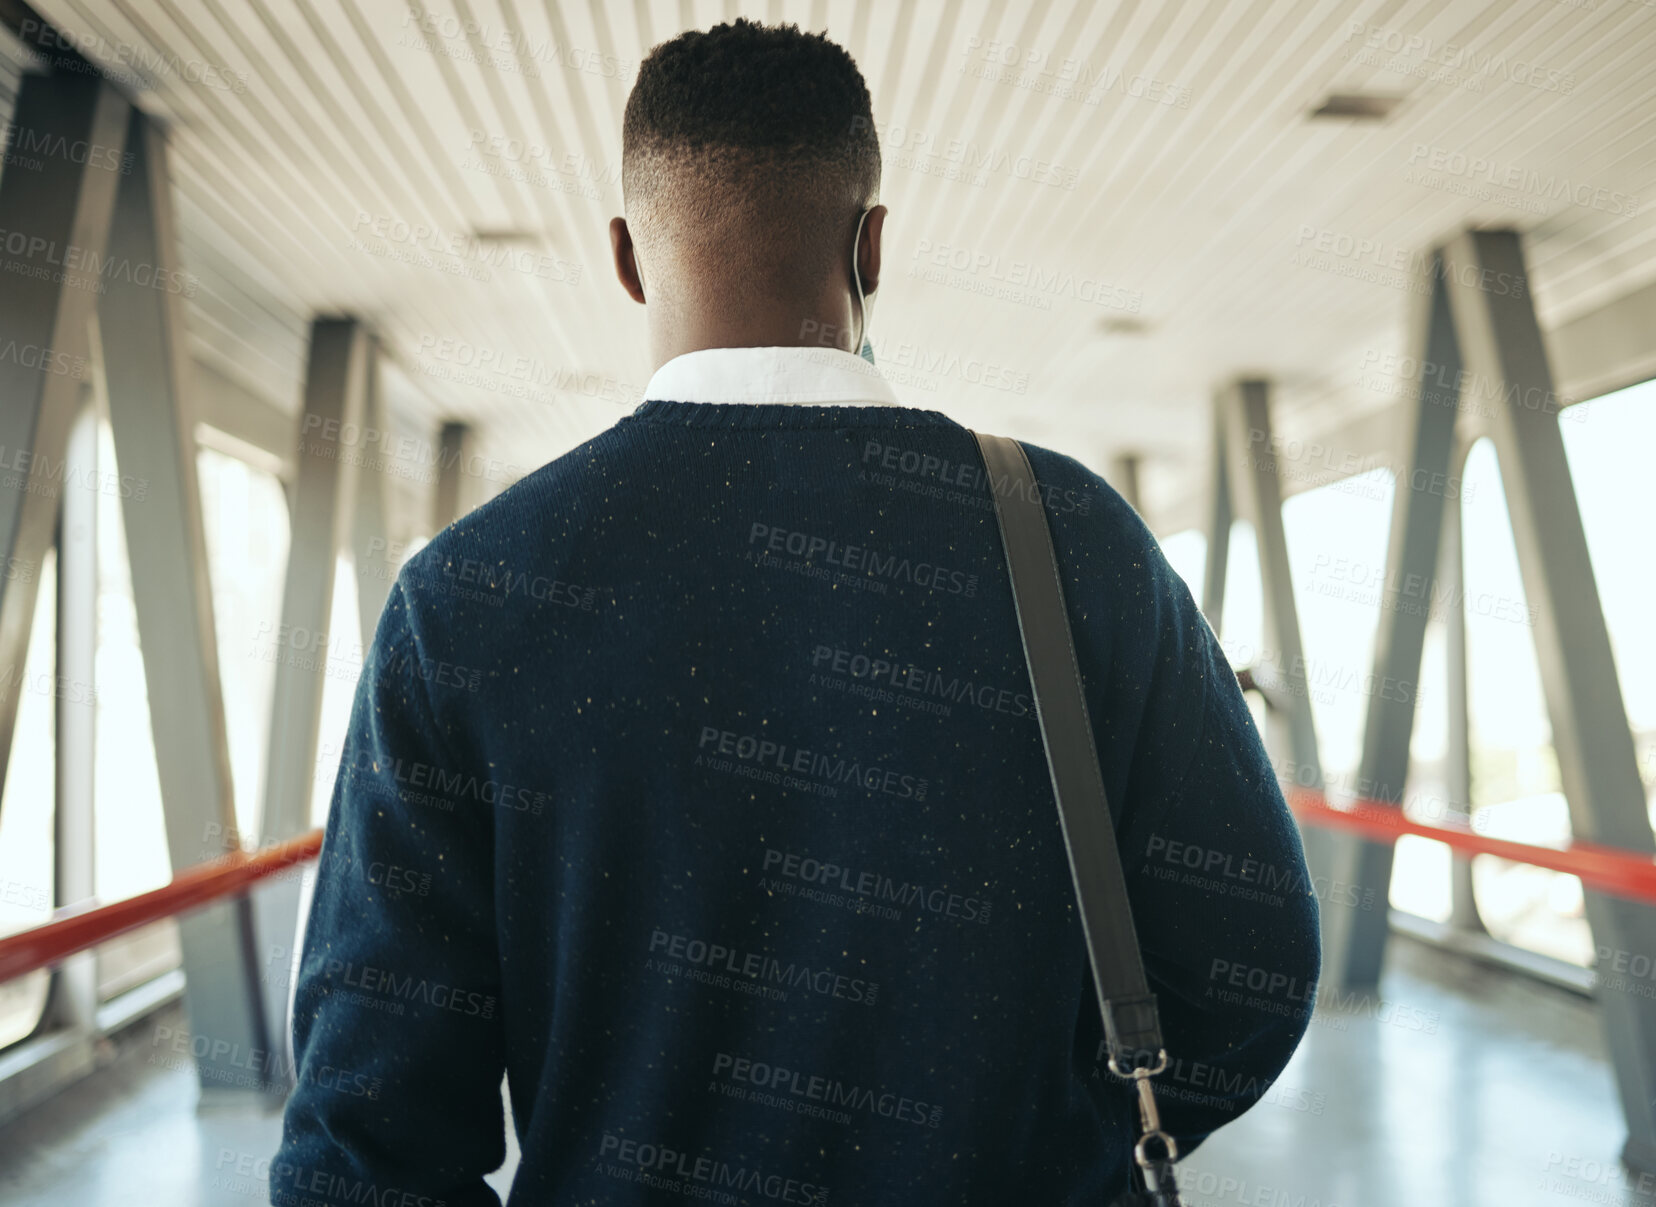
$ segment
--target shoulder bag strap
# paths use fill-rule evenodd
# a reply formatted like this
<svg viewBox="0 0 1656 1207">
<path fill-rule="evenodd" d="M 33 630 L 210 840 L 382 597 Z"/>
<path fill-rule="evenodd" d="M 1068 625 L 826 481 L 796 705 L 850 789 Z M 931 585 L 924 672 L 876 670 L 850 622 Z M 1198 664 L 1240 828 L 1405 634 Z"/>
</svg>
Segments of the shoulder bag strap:
<svg viewBox="0 0 1656 1207">
<path fill-rule="evenodd" d="M 1171 1161 L 1178 1157 L 1173 1139 L 1161 1130 L 1149 1079 L 1167 1066 L 1154 994 L 1150 991 L 1133 922 L 1126 884 L 1086 706 L 1062 585 L 1044 506 L 1025 452 L 1014 439 L 973 432 L 988 472 L 1039 723 L 1102 1015 L 1111 1072 L 1137 1082 L 1144 1135 L 1135 1153 L 1153 1189 L 1152 1164 L 1163 1167 L 1164 1185 L 1171 1185 Z M 1165 1155 L 1152 1156 L 1145 1144 L 1152 1139 L 1161 1141 Z"/>
</svg>

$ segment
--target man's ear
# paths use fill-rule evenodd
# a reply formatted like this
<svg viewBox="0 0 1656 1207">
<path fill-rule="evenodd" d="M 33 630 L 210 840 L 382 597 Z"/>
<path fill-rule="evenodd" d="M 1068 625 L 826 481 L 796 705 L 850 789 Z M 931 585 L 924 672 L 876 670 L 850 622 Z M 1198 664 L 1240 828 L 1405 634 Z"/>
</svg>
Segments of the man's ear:
<svg viewBox="0 0 1656 1207">
<path fill-rule="evenodd" d="M 611 220 L 609 228 L 615 270 L 617 278 L 629 296 L 642 305 L 645 301 L 642 278 L 637 264 L 631 235 L 624 217 L 616 217 Z"/>
<path fill-rule="evenodd" d="M 865 294 L 873 294 L 878 288 L 881 264 L 881 240 L 884 219 L 888 211 L 884 205 L 876 205 L 870 211 L 863 225 L 862 233 L 857 250 L 858 264 Z"/>
</svg>

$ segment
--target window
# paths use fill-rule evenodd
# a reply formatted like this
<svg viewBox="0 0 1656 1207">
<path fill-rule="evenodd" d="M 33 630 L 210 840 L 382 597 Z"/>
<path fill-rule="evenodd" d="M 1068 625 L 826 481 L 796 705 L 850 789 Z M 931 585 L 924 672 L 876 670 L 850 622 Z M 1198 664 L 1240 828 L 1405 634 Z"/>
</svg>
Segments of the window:
<svg viewBox="0 0 1656 1207">
<path fill-rule="evenodd" d="M 1656 445 L 1656 379 L 1565 410 L 1561 425 L 1564 447 L 1576 489 L 1594 573 L 1617 666 L 1619 681 L 1638 752 L 1640 771 L 1653 817 L 1656 821 L 1656 626 L 1651 625 L 1652 601 L 1656 599 L 1656 561 L 1650 557 L 1650 518 L 1656 515 L 1656 481 L 1650 473 L 1649 454 Z"/>
<path fill-rule="evenodd" d="M 1435 826 L 1464 820 L 1468 803 L 1458 782 L 1452 782 L 1449 760 L 1449 700 L 1447 630 L 1443 608 L 1453 605 L 1454 594 L 1441 583 L 1434 585 L 1431 615 L 1426 628 L 1419 677 L 1414 687 L 1415 705 L 1404 807 L 1405 816 Z M 1389 900 L 1394 907 L 1439 922 L 1449 922 L 1454 910 L 1453 853 L 1444 842 L 1407 834 L 1396 842 Z"/>
<path fill-rule="evenodd" d="M 1515 601 L 1525 602 L 1498 464 L 1487 440 L 1472 450 L 1464 480 L 1479 489 L 1467 504 L 1468 648 L 1473 734 L 1473 778 L 1478 828 L 1491 836 L 1551 846 L 1570 838 L 1573 827 L 1561 784 L 1527 611 L 1514 624 Z M 1648 518 L 1656 512 L 1656 482 L 1648 471 L 1648 453 L 1656 439 L 1656 381 L 1649 381 L 1564 410 L 1560 428 L 1646 794 L 1646 815 L 1656 815 L 1656 632 L 1650 624 L 1651 600 L 1656 597 L 1656 564 L 1648 557 Z M 1594 951 L 1577 878 L 1481 855 L 1473 863 L 1474 894 L 1489 931 L 1510 943 L 1589 966 Z"/>
<path fill-rule="evenodd" d="M 1249 521 L 1239 520 L 1233 523 L 1230 533 L 1219 636 L 1227 654 L 1234 666 L 1240 669 L 1259 662 L 1265 646 L 1263 595 L 1255 530 Z"/>
<path fill-rule="evenodd" d="M 1205 579 L 1206 535 L 1199 530 L 1187 529 L 1159 541 L 1163 553 L 1172 568 L 1184 581 L 1195 600 L 1200 604 Z"/>
<path fill-rule="evenodd" d="M 309 814 L 312 825 L 322 825 L 326 820 L 357 684 L 361 672 L 368 642 L 362 639 L 358 607 L 358 591 L 352 558 L 342 555 L 337 560 L 327 644 L 325 674 L 319 730 L 318 753 Z"/>
<path fill-rule="evenodd" d="M 1534 642 L 1498 461 L 1488 439 L 1472 447 L 1460 478 L 1464 590 L 1458 595 L 1437 585 L 1420 669 L 1405 811 L 1439 825 L 1470 804 L 1476 829 L 1488 835 L 1538 845 L 1559 845 L 1571 836 Z M 1379 469 L 1295 495 L 1284 503 L 1283 516 L 1322 764 L 1330 796 L 1355 794 L 1368 699 L 1366 692 L 1385 581 L 1393 489 L 1391 473 Z M 1656 592 L 1656 561 L 1646 556 L 1648 517 L 1656 514 L 1656 479 L 1645 464 L 1656 441 L 1656 380 L 1565 410 L 1560 425 L 1645 789 L 1645 810 L 1656 825 L 1656 628 L 1648 619 Z M 1490 933 L 1507 942 L 1585 966 L 1592 961 L 1592 944 L 1577 878 L 1480 855 L 1472 861 L 1473 898 Z M 1241 521 L 1232 529 L 1222 638 L 1227 653 L 1239 668 L 1269 655 L 1253 529 Z M 1437 920 L 1449 920 L 1454 902 L 1451 851 L 1441 843 L 1411 836 L 1398 841 L 1390 897 L 1393 906 Z M 1464 605 L 1472 793 L 1469 803 L 1451 782 L 1446 608 Z M 1170 561 L 1198 597 L 1203 586 L 1205 542 L 1200 532 L 1186 530 L 1162 542 Z"/>
<path fill-rule="evenodd" d="M 1330 795 L 1354 795 L 1372 679 L 1374 644 L 1384 591 L 1394 482 L 1390 470 L 1377 469 L 1303 491 L 1284 502 L 1283 519 L 1304 661 L 1304 675 L 1319 744 L 1319 759 Z"/>
<path fill-rule="evenodd" d="M 277 478 L 233 457 L 203 448 L 197 458 L 212 595 L 219 670 L 229 746 L 237 827 L 244 841 L 251 841 L 259 829 L 276 662 L 259 656 L 280 623 L 289 539 L 289 510 L 282 484 Z"/>
<path fill-rule="evenodd" d="M 1562 793 L 1531 626 L 1499 464 L 1493 444 L 1484 438 L 1470 450 L 1463 475 L 1463 535 L 1472 783 L 1473 825 L 1485 835 L 1540 845 L 1554 845 L 1570 836 L 1568 809 Z M 1482 854 L 1473 858 L 1473 895 L 1486 927 L 1496 938 L 1585 966 L 1590 960 L 1593 946 L 1581 907 L 1580 886 L 1576 878 Z"/>
<path fill-rule="evenodd" d="M 94 778 L 94 849 L 96 897 L 106 903 L 166 885 L 172 873 L 150 720 L 146 673 L 139 640 L 121 500 L 116 492 L 99 493 L 97 508 L 98 576 L 95 667 L 96 723 Z M 180 963 L 176 924 L 169 919 L 97 948 L 99 996 L 105 1000 Z M 118 481 L 112 433 L 106 420 L 99 423 L 99 476 Z"/>
<path fill-rule="evenodd" d="M 1264 658 L 1263 598 L 1254 528 L 1247 520 L 1234 521 L 1230 531 L 1220 629 L 1217 634 L 1227 659 L 1237 671 L 1253 666 Z M 1200 606 L 1205 585 L 1207 541 L 1204 533 L 1193 529 L 1177 533 L 1160 542 L 1164 554 Z M 1257 728 L 1265 732 L 1265 707 L 1254 693 L 1246 697 Z"/>
<path fill-rule="evenodd" d="M 1263 639 L 1263 599 L 1254 529 L 1247 520 L 1234 521 L 1230 532 L 1223 605 L 1221 640 L 1229 657 L 1238 668 L 1252 664 L 1257 659 Z M 1197 603 L 1201 603 L 1205 585 L 1207 542 L 1204 532 L 1190 528 L 1158 541 L 1171 567 L 1183 580 Z"/>
<path fill-rule="evenodd" d="M 56 692 L 56 556 L 50 551 L 37 568 L 16 562 L 5 568 L 14 589 L 33 577 L 39 587 L 25 663 L 20 674 L 0 667 L 0 690 L 16 698 L 17 714 L 0 802 L 0 935 L 10 935 L 45 923 L 55 901 Z M 0 1048 L 30 1036 L 39 1023 L 47 1000 L 50 972 L 43 970 L 0 983 Z"/>
</svg>

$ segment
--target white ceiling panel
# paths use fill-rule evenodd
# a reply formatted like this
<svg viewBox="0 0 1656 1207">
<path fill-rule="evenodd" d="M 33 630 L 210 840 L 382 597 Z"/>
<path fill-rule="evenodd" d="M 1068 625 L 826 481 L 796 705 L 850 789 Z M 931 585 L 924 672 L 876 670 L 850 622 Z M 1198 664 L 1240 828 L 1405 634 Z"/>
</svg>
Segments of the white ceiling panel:
<svg viewBox="0 0 1656 1207">
<path fill-rule="evenodd" d="M 447 0 L 428 6 L 366 0 L 37 0 L 37 8 L 95 60 L 136 85 L 140 103 L 170 128 L 184 265 L 199 281 L 190 312 L 195 353 L 227 378 L 295 410 L 310 315 L 355 312 L 375 326 L 398 365 L 389 393 L 404 424 L 472 419 L 492 454 L 523 466 L 553 457 L 626 413 L 647 379 L 643 318 L 610 273 L 606 221 L 620 210 L 620 118 L 640 58 L 656 41 L 739 14 L 824 28 L 852 52 L 870 83 L 885 150 L 886 268 L 871 335 L 903 401 L 1066 449 L 1101 469 L 1115 451 L 1144 453 L 1152 507 L 1198 487 L 1212 387 L 1242 371 L 1276 379 L 1282 428 L 1303 435 L 1339 428 L 1394 401 L 1361 367 L 1401 347 L 1414 257 L 1468 223 L 1525 230 L 1538 312 L 1550 330 L 1656 280 L 1656 5 L 1643 0 L 1345 3 L 1263 0 L 1173 4 L 982 0 L 743 0 Z M 1335 91 L 1399 97 L 1385 120 L 1311 119 L 1308 113 Z"/>
</svg>

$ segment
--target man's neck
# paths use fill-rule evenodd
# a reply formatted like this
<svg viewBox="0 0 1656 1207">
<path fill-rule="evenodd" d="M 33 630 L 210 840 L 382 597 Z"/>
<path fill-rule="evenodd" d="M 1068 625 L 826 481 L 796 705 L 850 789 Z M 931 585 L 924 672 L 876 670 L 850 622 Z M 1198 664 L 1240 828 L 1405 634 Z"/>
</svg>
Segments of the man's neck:
<svg viewBox="0 0 1656 1207">
<path fill-rule="evenodd" d="M 687 314 L 662 316 L 664 321 L 652 322 L 650 332 L 652 371 L 678 356 L 710 348 L 768 347 L 825 347 L 854 352 L 860 331 L 855 315 L 855 303 L 842 297 L 838 306 L 830 304 L 810 308 L 750 306 L 745 314 L 722 314 L 701 310 Z"/>
</svg>

